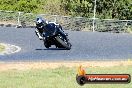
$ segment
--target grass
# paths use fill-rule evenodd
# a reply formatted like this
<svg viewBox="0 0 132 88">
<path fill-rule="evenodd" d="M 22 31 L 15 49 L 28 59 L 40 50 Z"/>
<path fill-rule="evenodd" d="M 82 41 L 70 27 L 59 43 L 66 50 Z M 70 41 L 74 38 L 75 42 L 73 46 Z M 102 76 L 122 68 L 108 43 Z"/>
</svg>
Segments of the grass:
<svg viewBox="0 0 132 88">
<path fill-rule="evenodd" d="M 0 44 L 0 53 L 4 51 L 5 49 L 5 47 L 4 46 Z"/>
<path fill-rule="evenodd" d="M 126 31 L 128 33 L 132 33 L 132 27 L 128 27 Z"/>
<path fill-rule="evenodd" d="M 87 84 L 83 86 L 79 86 L 76 82 L 76 80 L 77 68 L 73 68 L 59 67 L 60 68 L 52 69 L 40 69 L 24 70 L 22 71 L 14 69 L 15 70 L 1 71 L 0 74 L 0 88 L 132 88 L 132 83 L 126 84 Z M 113 73 L 118 74 L 125 73 L 132 75 L 132 66 L 118 66 L 116 67 L 90 67 L 85 69 L 88 74 L 104 73 L 115 74 Z"/>
</svg>

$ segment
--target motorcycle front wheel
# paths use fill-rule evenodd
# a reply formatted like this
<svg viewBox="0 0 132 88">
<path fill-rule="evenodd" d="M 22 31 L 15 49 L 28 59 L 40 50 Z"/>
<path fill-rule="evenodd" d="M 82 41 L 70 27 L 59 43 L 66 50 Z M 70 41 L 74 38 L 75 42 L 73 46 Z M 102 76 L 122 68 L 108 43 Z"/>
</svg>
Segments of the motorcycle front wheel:
<svg viewBox="0 0 132 88">
<path fill-rule="evenodd" d="M 47 42 L 46 38 L 44 36 L 43 38 L 43 42 L 45 47 L 47 48 L 51 47 L 50 46 Z"/>
<path fill-rule="evenodd" d="M 61 38 L 61 36 L 57 36 L 56 39 L 58 43 L 63 47 L 61 48 L 64 48 L 68 50 L 72 49 L 71 48 L 71 43 L 66 41 L 66 40 Z"/>
</svg>

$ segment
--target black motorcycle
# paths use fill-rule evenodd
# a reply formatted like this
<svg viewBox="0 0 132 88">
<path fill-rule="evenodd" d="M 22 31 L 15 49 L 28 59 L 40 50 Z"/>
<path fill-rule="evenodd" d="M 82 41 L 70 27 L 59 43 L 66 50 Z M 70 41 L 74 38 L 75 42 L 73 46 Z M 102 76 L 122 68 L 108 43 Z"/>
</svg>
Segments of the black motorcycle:
<svg viewBox="0 0 132 88">
<path fill-rule="evenodd" d="M 46 29 L 44 30 L 43 35 L 44 46 L 47 48 L 51 47 L 51 45 L 55 45 L 57 49 L 58 48 L 62 48 L 65 49 L 70 50 L 72 45 L 71 44 L 69 41 L 68 36 L 68 34 L 64 33 L 65 32 L 61 30 L 56 26 L 58 25 L 51 25 L 55 27 L 53 27 L 49 30 L 48 28 L 48 30 Z"/>
</svg>

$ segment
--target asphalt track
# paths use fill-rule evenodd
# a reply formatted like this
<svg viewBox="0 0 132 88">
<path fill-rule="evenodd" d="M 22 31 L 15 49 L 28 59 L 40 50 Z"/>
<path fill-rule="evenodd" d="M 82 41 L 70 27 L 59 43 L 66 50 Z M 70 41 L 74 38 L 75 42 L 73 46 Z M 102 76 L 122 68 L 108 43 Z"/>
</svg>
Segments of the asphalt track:
<svg viewBox="0 0 132 88">
<path fill-rule="evenodd" d="M 132 57 L 132 36 L 131 34 L 123 33 L 118 34 L 116 33 L 108 33 L 90 32 L 71 31 L 64 31 L 68 33 L 69 33 L 69 37 L 70 41 L 72 44 L 72 49 L 70 50 L 65 50 L 57 49 L 53 46 L 52 48 L 48 49 L 47 49 L 43 46 L 43 42 L 39 40 L 35 34 L 34 30 L 36 29 L 32 28 L 14 28 L 0 27 L 0 42 L 5 43 L 13 44 L 21 47 L 22 50 L 19 52 L 14 54 L 2 56 L 0 56 L 0 61 L 64 61 L 62 60 L 68 61 L 75 60 L 73 61 L 82 60 L 122 60 L 120 59 L 124 60 L 131 59 Z"/>
</svg>

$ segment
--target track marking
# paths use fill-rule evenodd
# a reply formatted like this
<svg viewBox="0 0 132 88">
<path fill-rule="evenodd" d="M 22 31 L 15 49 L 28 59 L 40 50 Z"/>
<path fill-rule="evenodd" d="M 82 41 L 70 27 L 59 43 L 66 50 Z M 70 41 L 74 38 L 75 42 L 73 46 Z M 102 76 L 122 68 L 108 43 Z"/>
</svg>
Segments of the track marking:
<svg viewBox="0 0 132 88">
<path fill-rule="evenodd" d="M 1 55 L 6 55 L 16 53 L 22 50 L 21 49 L 19 46 L 9 44 L 1 43 L 0 42 L 1 45 L 5 46 L 5 50 L 1 53 L 0 54 Z"/>
</svg>

